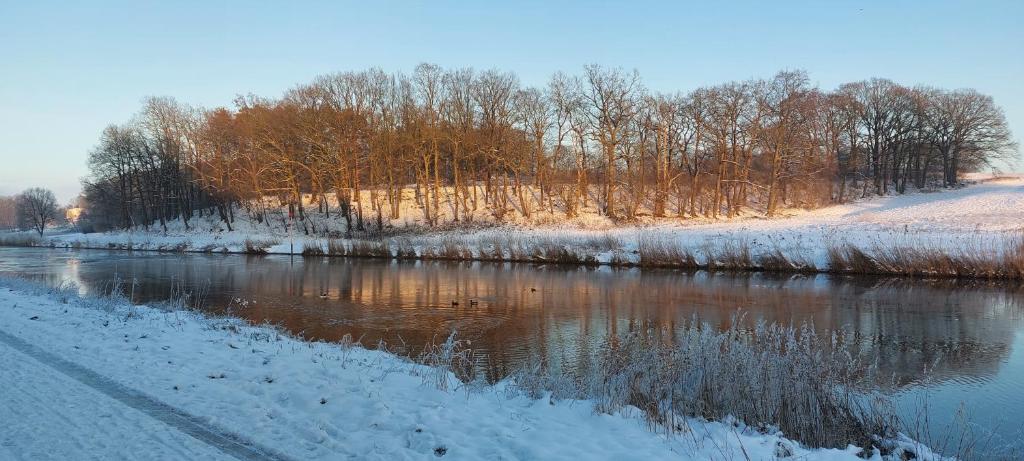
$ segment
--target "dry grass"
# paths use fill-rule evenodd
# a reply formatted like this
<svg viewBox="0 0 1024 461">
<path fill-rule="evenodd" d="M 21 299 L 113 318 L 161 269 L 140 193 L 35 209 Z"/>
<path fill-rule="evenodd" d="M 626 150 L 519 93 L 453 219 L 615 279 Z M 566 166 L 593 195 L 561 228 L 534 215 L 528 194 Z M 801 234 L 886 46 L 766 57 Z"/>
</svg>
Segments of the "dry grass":
<svg viewBox="0 0 1024 461">
<path fill-rule="evenodd" d="M 589 236 L 585 237 L 580 245 L 585 249 L 597 252 L 607 252 L 616 250 L 622 248 L 622 243 L 620 239 L 608 233 L 595 236 Z"/>
<path fill-rule="evenodd" d="M 339 257 L 348 255 L 348 250 L 344 242 L 339 239 L 331 238 L 327 240 L 327 254 L 330 256 L 335 256 Z"/>
<path fill-rule="evenodd" d="M 553 240 L 536 241 L 532 247 L 532 261 L 542 263 L 590 265 L 598 263 L 594 257 L 584 257 L 571 248 L 567 245 Z"/>
<path fill-rule="evenodd" d="M 488 239 L 480 239 L 477 243 L 477 249 L 478 259 L 482 261 L 507 261 L 504 250 L 506 246 L 507 240 L 503 240 L 499 238 L 496 237 Z"/>
<path fill-rule="evenodd" d="M 829 246 L 827 252 L 830 272 L 851 274 L 873 274 L 924 277 L 974 278 L 983 279 L 1024 279 L 1024 235 L 1014 235 L 997 244 L 972 241 L 961 242 L 959 246 L 949 251 L 910 244 L 894 243 L 877 243 L 868 251 L 847 243 Z"/>
<path fill-rule="evenodd" d="M 392 254 L 389 241 L 385 239 L 381 240 L 369 240 L 355 239 L 351 240 L 346 244 L 345 240 L 337 239 L 327 239 L 327 246 L 326 255 L 334 257 L 344 257 L 377 258 L 388 259 L 392 258 Z"/>
<path fill-rule="evenodd" d="M 472 383 L 477 381 L 475 353 L 468 347 L 470 342 L 456 339 L 457 333 L 453 331 L 440 345 L 435 341 L 425 346 L 416 361 L 430 367 L 431 372 L 423 376 L 425 382 L 432 384 L 442 391 L 446 391 L 459 387 L 464 383 Z"/>
<path fill-rule="evenodd" d="M 474 259 L 472 251 L 464 241 L 456 239 L 452 237 L 444 237 L 439 245 L 425 246 L 420 255 L 421 259 L 438 260 L 470 260 Z"/>
<path fill-rule="evenodd" d="M 841 245 L 829 245 L 827 249 L 827 255 L 828 265 L 831 272 L 858 274 L 878 274 L 877 264 L 871 256 L 859 248 L 849 244 L 843 244 Z"/>
<path fill-rule="evenodd" d="M 398 239 L 396 242 L 395 258 L 402 260 L 414 260 L 418 258 L 416 251 L 411 241 L 407 239 Z"/>
<path fill-rule="evenodd" d="M 638 242 L 639 266 L 644 267 L 655 267 L 674 268 L 695 269 L 701 267 L 694 254 L 686 248 L 671 240 L 654 238 L 648 235 L 641 235 Z"/>
<path fill-rule="evenodd" d="M 21 232 L 16 233 L 0 233 L 0 246 L 28 247 L 37 246 L 41 243 L 41 239 L 35 234 Z"/>
<path fill-rule="evenodd" d="M 529 262 L 532 260 L 533 250 L 531 242 L 528 241 L 520 237 L 509 237 L 506 242 L 506 247 L 508 251 L 508 261 L 517 262 Z"/>
<path fill-rule="evenodd" d="M 278 244 L 280 242 L 269 240 L 255 240 L 248 238 L 244 241 L 243 248 L 243 252 L 247 254 L 258 255 L 264 255 L 268 253 L 268 249 L 273 246 Z"/>
<path fill-rule="evenodd" d="M 756 269 L 757 267 L 754 263 L 749 244 L 746 240 L 728 240 L 721 245 L 719 249 L 714 250 L 709 247 L 705 247 L 705 253 L 707 262 L 705 267 L 709 270 L 725 270 L 744 271 Z"/>
<path fill-rule="evenodd" d="M 776 246 L 771 251 L 759 255 L 755 258 L 758 268 L 766 271 L 783 272 L 792 272 L 809 273 L 818 272 L 818 269 L 813 262 L 809 259 L 801 252 L 795 256 L 788 255 Z"/>
<path fill-rule="evenodd" d="M 348 256 L 353 257 L 381 258 L 390 259 L 392 254 L 388 240 L 373 241 L 363 240 L 352 240 L 351 247 Z"/>
<path fill-rule="evenodd" d="M 303 243 L 303 248 L 301 254 L 305 257 L 312 257 L 323 256 L 325 255 L 325 251 L 323 247 L 319 241 L 307 241 Z"/>
<path fill-rule="evenodd" d="M 651 426 L 670 432 L 686 430 L 682 417 L 696 417 L 717 420 L 734 417 L 753 427 L 776 426 L 786 434 L 814 447 L 872 446 L 875 436 L 892 437 L 895 433 L 897 421 L 889 411 L 891 407 L 872 393 L 875 376 L 867 358 L 853 355 L 845 337 L 836 332 L 829 338 L 819 338 L 809 324 L 797 327 L 758 323 L 751 330 L 735 326 L 743 323 L 735 320 L 729 329 L 720 332 L 710 325 L 693 322 L 666 339 L 666 332 L 644 331 L 607 339 L 586 371 L 552 371 L 543 364 L 533 364 L 514 375 L 514 386 L 526 394 L 536 397 L 550 392 L 554 398 L 594 399 L 600 412 L 613 412 L 630 404 L 645 411 Z"/>
</svg>

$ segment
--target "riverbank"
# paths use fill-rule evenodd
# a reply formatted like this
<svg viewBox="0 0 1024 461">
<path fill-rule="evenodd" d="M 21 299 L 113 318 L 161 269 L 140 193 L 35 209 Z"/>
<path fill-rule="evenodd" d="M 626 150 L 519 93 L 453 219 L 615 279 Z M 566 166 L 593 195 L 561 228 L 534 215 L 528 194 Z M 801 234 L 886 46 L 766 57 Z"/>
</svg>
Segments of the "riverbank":
<svg viewBox="0 0 1024 461">
<path fill-rule="evenodd" d="M 7 234 L 6 244 L 143 251 L 240 253 L 421 259 L 471 260 L 736 270 L 757 270 L 977 278 L 1024 279 L 1024 176 L 983 179 L 961 189 L 883 197 L 810 211 L 789 210 L 790 216 L 773 219 L 742 217 L 731 220 L 698 222 L 666 220 L 618 226 L 598 222 L 584 228 L 578 223 L 562 225 L 448 228 L 435 230 L 416 228 L 388 236 L 347 239 L 297 235 L 255 223 L 238 221 L 234 231 L 226 231 L 215 218 L 193 223 L 190 231 L 181 230 L 181 222 L 166 231 L 50 235 L 41 239 Z"/>
<path fill-rule="evenodd" d="M 510 380 L 492 386 L 458 381 L 451 371 L 453 357 L 445 344 L 438 345 L 433 367 L 346 342 L 335 344 L 304 342 L 266 326 L 253 326 L 236 319 L 207 317 L 191 311 L 130 305 L 122 299 L 79 297 L 73 288 L 52 289 L 16 279 L 0 279 L 0 323 L 3 333 L 112 382 L 195 417 L 201 424 L 241 436 L 295 459 L 425 459 L 437 456 L 453 459 L 765 459 L 787 455 L 803 459 L 857 459 L 858 449 L 809 449 L 779 433 L 733 424 L 685 418 L 678 420 L 679 429 L 668 434 L 651 430 L 650 419 L 631 405 L 612 411 L 598 411 L 597 402 L 557 398 L 549 393 L 532 399 Z M 52 396 L 72 393 L 61 381 L 14 381 L 1 399 L 4 407 L 33 415 L 44 414 Z M 32 431 L 13 429 L 0 442 L 0 452 L 25 453 L 21 450 L 50 444 L 33 438 Z M 871 459 L 897 459 L 906 448 L 927 460 L 929 451 L 904 439 L 884 458 L 877 452 Z M 85 402 L 64 410 L 80 420 L 118 416 L 91 415 Z M 102 458 L 112 447 L 97 442 L 84 457 Z M 103 438 L 101 426 L 77 428 Z M 17 362 L 47 367 L 24 356 Z M 33 399 L 11 399 L 11 395 L 33 394 Z M 11 345 L 0 343 L 9 358 Z M 131 449 L 118 445 L 119 454 Z M 152 421 L 142 427 L 160 426 Z"/>
</svg>

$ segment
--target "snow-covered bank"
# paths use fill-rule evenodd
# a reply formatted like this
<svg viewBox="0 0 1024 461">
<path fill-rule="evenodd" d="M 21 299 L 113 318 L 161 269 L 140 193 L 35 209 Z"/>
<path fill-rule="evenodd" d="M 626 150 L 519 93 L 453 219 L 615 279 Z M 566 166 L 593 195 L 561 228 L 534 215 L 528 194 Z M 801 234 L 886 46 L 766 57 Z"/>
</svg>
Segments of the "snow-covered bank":
<svg viewBox="0 0 1024 461">
<path fill-rule="evenodd" d="M 22 281 L 0 279 L 0 330 L 191 414 L 211 424 L 245 436 L 297 459 L 432 459 L 436 456 L 458 459 L 764 459 L 788 454 L 799 459 L 858 459 L 856 448 L 808 450 L 778 434 L 763 434 L 743 426 L 688 419 L 682 432 L 668 437 L 650 431 L 640 412 L 633 407 L 611 415 L 596 413 L 591 402 L 543 398 L 535 400 L 518 394 L 508 383 L 472 389 L 465 387 L 442 392 L 435 383 L 438 371 L 385 353 L 346 345 L 302 342 L 265 327 L 255 327 L 233 319 L 206 318 L 196 313 L 131 306 L 120 301 L 94 298 L 80 299 L 67 290 L 50 290 Z M 45 396 L 65 391 L 59 381 L 33 380 L 31 387 L 14 379 L 18 392 Z M 30 442 L 31 434 L 0 441 L 8 452 L 17 453 Z M 40 404 L 25 400 L 12 400 L 2 392 L 0 408 Z M 89 405 L 82 405 L 75 417 L 88 420 Z M 98 428 L 78 427 L 102 437 Z M 927 457 L 924 447 L 915 447 L 919 456 Z"/>
<path fill-rule="evenodd" d="M 371 241 L 314 237 L 286 233 L 269 226 L 247 222 L 237 223 L 235 231 L 224 231 L 222 224 L 210 217 L 184 232 L 178 222 L 167 232 L 119 232 L 104 234 L 69 234 L 47 237 L 39 244 L 60 247 L 240 253 L 316 254 L 461 259 L 575 262 L 635 265 L 702 266 L 830 271 L 842 271 L 835 265 L 833 249 L 849 246 L 875 255 L 900 249 L 949 255 L 981 255 L 996 260 L 1024 235 L 1024 176 L 987 179 L 960 189 L 882 197 L 810 211 L 789 210 L 789 216 L 773 219 L 746 217 L 714 222 L 665 219 L 624 226 L 579 227 L 579 223 L 539 227 L 505 226 L 421 232 Z M 644 243 L 679 261 L 650 264 L 644 261 Z M 925 275 L 943 270 L 924 268 Z M 880 266 L 879 272 L 893 272 Z"/>
</svg>

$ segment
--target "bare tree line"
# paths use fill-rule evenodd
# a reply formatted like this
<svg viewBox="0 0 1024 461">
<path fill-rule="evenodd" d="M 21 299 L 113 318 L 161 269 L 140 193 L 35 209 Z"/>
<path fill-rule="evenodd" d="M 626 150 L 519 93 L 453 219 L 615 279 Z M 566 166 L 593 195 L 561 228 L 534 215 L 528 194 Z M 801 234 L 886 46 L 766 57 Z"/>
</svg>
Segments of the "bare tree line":
<svg viewBox="0 0 1024 461">
<path fill-rule="evenodd" d="M 19 227 L 17 208 L 16 201 L 16 197 L 0 196 L 0 230 L 12 230 Z"/>
<path fill-rule="evenodd" d="M 427 225 L 466 220 L 485 209 L 499 222 L 516 213 L 527 219 L 541 212 L 571 218 L 590 208 L 619 221 L 642 217 L 732 217 L 744 211 L 774 215 L 782 207 L 814 207 L 874 194 L 903 193 L 908 187 L 957 186 L 963 172 L 976 170 L 1012 154 L 1015 148 L 1004 115 L 990 97 L 974 91 L 902 86 L 883 78 L 850 83 L 828 92 L 812 86 L 804 71 L 783 71 L 770 78 L 727 83 L 672 95 L 647 91 L 637 73 L 591 65 L 579 75 L 555 74 L 545 88 L 522 86 L 514 73 L 495 70 L 451 69 L 421 63 L 411 75 L 372 70 L 324 75 L 273 100 L 252 95 L 236 98 L 235 108 L 198 109 L 164 98 L 149 98 L 135 120 L 106 128 L 90 158 L 91 175 L 86 184 L 88 215 L 109 227 L 162 226 L 179 217 L 188 225 L 194 214 L 215 213 L 230 227 L 238 205 L 260 222 L 267 217 L 267 196 L 286 206 L 306 232 L 318 232 L 304 219 L 314 205 L 317 213 L 344 215 L 350 232 L 401 218 L 403 191 L 410 189 Z"/>
<path fill-rule="evenodd" d="M 63 209 L 57 205 L 57 201 L 52 191 L 38 187 L 27 189 L 19 194 L 12 197 L 0 197 L 0 230 L 31 229 L 41 236 L 48 226 L 63 221 Z"/>
</svg>

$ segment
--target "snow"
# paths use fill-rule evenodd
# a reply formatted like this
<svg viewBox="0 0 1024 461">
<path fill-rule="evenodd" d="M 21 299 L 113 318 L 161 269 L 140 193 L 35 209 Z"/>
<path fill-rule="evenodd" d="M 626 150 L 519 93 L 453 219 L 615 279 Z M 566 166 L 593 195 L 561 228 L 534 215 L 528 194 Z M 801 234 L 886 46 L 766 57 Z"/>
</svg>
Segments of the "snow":
<svg viewBox="0 0 1024 461">
<path fill-rule="evenodd" d="M 857 449 L 807 449 L 777 433 L 763 434 L 738 424 L 689 419 L 682 434 L 668 435 L 652 432 L 634 407 L 612 415 L 595 413 L 592 402 L 529 398 L 515 393 L 506 381 L 493 386 L 468 385 L 444 392 L 432 383 L 437 371 L 389 354 L 350 345 L 305 342 L 266 326 L 251 326 L 238 319 L 208 317 L 192 312 L 130 305 L 122 300 L 79 298 L 68 290 L 53 291 L 16 279 L 0 279 L 0 331 L 124 386 L 195 416 L 200 422 L 238 434 L 295 459 L 523 459 L 772 459 L 788 450 L 796 460 L 858 460 Z M 0 334 L 0 417 L 6 425 L 0 435 L 0 459 L 133 459 L 216 458 L 221 455 L 149 417 L 126 407 L 10 348 Z M 932 457 L 923 446 L 914 450 L 925 459 Z"/>
<path fill-rule="evenodd" d="M 907 194 L 873 198 L 815 210 L 786 210 L 787 216 L 770 219 L 758 216 L 744 216 L 716 221 L 704 219 L 652 218 L 633 224 L 616 226 L 603 217 L 588 215 L 569 221 L 553 216 L 535 218 L 547 225 L 507 224 L 502 226 L 460 228 L 416 233 L 391 240 L 393 250 L 400 241 L 410 242 L 419 255 L 426 249 L 452 240 L 474 250 L 495 241 L 532 243 L 551 242 L 594 256 L 602 264 L 614 261 L 637 262 L 636 249 L 641 238 L 667 242 L 687 250 L 701 259 L 709 252 L 730 244 L 744 243 L 755 256 L 778 249 L 791 258 L 810 262 L 819 268 L 827 268 L 827 247 L 847 243 L 869 250 L 880 244 L 895 244 L 953 251 L 968 249 L 986 250 L 1000 247 L 1006 240 L 1024 235 L 1024 174 L 997 178 L 978 179 L 969 186 L 958 189 L 938 191 L 914 191 Z M 48 237 L 43 244 L 61 247 L 112 248 L 143 250 L 227 252 L 244 252 L 246 240 L 257 242 L 271 253 L 299 254 L 308 243 L 326 247 L 326 239 L 306 237 L 294 231 L 290 233 L 264 225 L 246 221 L 240 211 L 235 231 L 225 231 L 222 223 L 211 216 L 193 220 L 191 229 L 186 231 L 180 221 L 171 223 L 167 233 L 158 230 L 99 234 L 67 234 Z M 344 229 L 343 220 L 312 214 L 320 229 Z M 613 248 L 593 249 L 590 241 L 613 241 Z M 419 222 L 414 208 L 406 206 L 403 219 Z"/>
<path fill-rule="evenodd" d="M 212 447 L 179 432 L 164 430 L 160 423 L 134 409 L 47 367 L 7 345 L 0 342 L 0 387 L 3 391 L 0 401 L 0 418 L 3 422 L 3 428 L 0 432 L 0 460 L 75 459 L 83 460 L 122 459 L 231 459 Z"/>
</svg>

